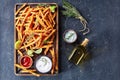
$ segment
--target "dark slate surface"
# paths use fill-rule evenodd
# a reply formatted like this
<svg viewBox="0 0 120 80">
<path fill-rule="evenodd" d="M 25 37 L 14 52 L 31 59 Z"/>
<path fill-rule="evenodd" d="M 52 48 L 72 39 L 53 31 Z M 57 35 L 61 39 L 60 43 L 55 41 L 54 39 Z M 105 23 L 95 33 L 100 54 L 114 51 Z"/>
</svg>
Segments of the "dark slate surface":
<svg viewBox="0 0 120 80">
<path fill-rule="evenodd" d="M 18 77 L 14 75 L 13 68 L 13 36 L 14 32 L 13 31 L 14 25 L 13 19 L 14 21 L 13 15 L 14 9 L 14 5 L 15 3 L 26 2 L 55 2 L 59 4 L 60 10 L 61 10 L 62 1 L 60 0 L 0 0 L 0 80 L 120 80 L 120 53 L 120 4 L 120 0 L 67 0 L 70 2 L 80 10 L 82 14 L 86 17 L 89 22 L 89 28 L 91 29 L 91 33 L 87 34 L 89 35 L 83 36 L 79 31 L 79 29 L 83 27 L 82 26 L 78 19 L 77 20 L 73 18 L 67 18 L 61 15 L 61 12 L 59 17 L 60 25 L 59 23 L 60 31 L 60 49 L 59 47 L 60 53 L 59 51 L 60 57 L 59 56 L 60 64 L 60 72 L 57 76 L 49 77 L 38 77 L 40 78 L 34 77 Z M 84 37 L 88 37 L 90 39 L 89 48 L 90 53 L 93 57 L 83 65 L 79 67 L 74 65 L 67 60 L 68 56 L 75 45 L 83 39 Z M 67 29 L 74 29 L 78 34 L 79 38 L 76 44 L 68 44 L 63 41 L 62 36 L 63 32 Z"/>
</svg>

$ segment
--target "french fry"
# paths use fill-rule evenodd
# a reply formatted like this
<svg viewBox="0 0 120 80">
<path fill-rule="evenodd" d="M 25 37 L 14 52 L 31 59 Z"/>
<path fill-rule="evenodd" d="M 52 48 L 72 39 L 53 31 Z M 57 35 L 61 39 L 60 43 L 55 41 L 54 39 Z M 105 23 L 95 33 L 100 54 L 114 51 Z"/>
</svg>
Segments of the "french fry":
<svg viewBox="0 0 120 80">
<path fill-rule="evenodd" d="M 40 40 L 38 42 L 37 47 L 39 47 L 41 43 L 42 39 L 42 33 L 40 36 Z"/>
<path fill-rule="evenodd" d="M 20 64 L 15 64 L 16 67 L 23 69 L 23 70 L 28 72 L 34 75 L 35 76 L 40 77 L 38 76 L 42 76 L 41 75 L 29 70 L 28 70 L 22 66 L 18 65 Z"/>
<path fill-rule="evenodd" d="M 52 47 L 54 45 L 51 44 L 49 45 L 45 45 L 40 48 L 43 48 Z"/>
<path fill-rule="evenodd" d="M 18 33 L 18 34 L 17 37 L 18 35 L 18 40 L 22 39 L 21 38 L 19 27 L 16 27 L 16 29 Z"/>
<path fill-rule="evenodd" d="M 28 25 L 28 29 L 31 28 L 31 27 L 33 23 L 34 18 L 32 14 L 31 19 L 31 20 Z"/>
<path fill-rule="evenodd" d="M 22 9 L 26 6 L 26 3 L 25 3 L 16 11 L 15 15 L 17 15 L 20 11 Z"/>
<path fill-rule="evenodd" d="M 56 59 L 55 70 L 58 71 L 58 54 L 56 53 L 55 52 L 56 56 L 55 55 Z"/>
<path fill-rule="evenodd" d="M 30 46 L 30 49 L 33 50 L 32 46 Z"/>
<path fill-rule="evenodd" d="M 33 9 L 29 9 L 25 16 L 25 18 L 24 18 L 22 23 L 21 26 L 22 28 L 27 18 Z"/>
<path fill-rule="evenodd" d="M 49 45 L 54 43 L 52 42 L 54 41 L 49 41 L 45 43 Z"/>
<path fill-rule="evenodd" d="M 25 47 L 25 49 L 27 53 L 28 49 Z M 23 45 L 25 46 L 25 43 Z"/>
<path fill-rule="evenodd" d="M 49 50 L 51 51 L 50 52 L 52 56 L 52 64 L 53 62 L 51 73 L 53 74 L 55 70 L 55 63 L 56 65 L 55 55 L 54 48 L 53 48 Z"/>
<path fill-rule="evenodd" d="M 40 24 L 41 25 L 45 28 L 46 27 L 47 27 L 42 20 L 42 18 L 41 20 L 37 14 L 36 17 Z"/>
<path fill-rule="evenodd" d="M 50 11 L 50 8 L 46 8 L 43 12 L 44 15 L 49 9 Z"/>
<path fill-rule="evenodd" d="M 22 43 L 21 44 L 25 41 L 25 36 L 26 38 L 25 34 L 22 39 Z"/>
<path fill-rule="evenodd" d="M 36 18 L 36 21 L 33 23 L 35 24 L 33 28 L 33 30 L 36 30 L 37 27 L 40 26 Z"/>
<path fill-rule="evenodd" d="M 55 18 L 57 13 L 55 12 L 52 17 L 53 21 L 54 21 Z"/>
<path fill-rule="evenodd" d="M 49 47 L 47 47 L 44 51 L 44 53 L 46 56 L 49 49 Z"/>
<path fill-rule="evenodd" d="M 19 50 L 16 51 L 21 55 L 19 56 L 23 56 L 23 53 Z"/>
<path fill-rule="evenodd" d="M 46 31 L 44 30 L 34 30 L 33 33 L 35 33 L 36 32 L 37 33 L 41 33 Z"/>
<path fill-rule="evenodd" d="M 53 36 L 52 34 L 51 41 L 53 41 L 55 37 L 54 34 Z"/>
<path fill-rule="evenodd" d="M 33 49 L 38 49 L 43 48 L 47 48 L 48 46 L 51 47 L 54 45 L 50 44 L 49 45 L 45 45 L 35 48 L 37 47 L 33 47 Z"/>
<path fill-rule="evenodd" d="M 43 19 L 43 20 L 47 25 L 48 27 L 52 28 L 52 26 L 48 20 Z"/>
<path fill-rule="evenodd" d="M 46 40 L 50 37 L 52 36 L 50 35 L 54 35 L 52 34 L 57 30 L 53 30 L 44 40 Z"/>
<path fill-rule="evenodd" d="M 29 44 L 31 43 L 35 40 L 32 39 L 28 40 L 30 41 L 26 41 L 28 45 Z"/>
<path fill-rule="evenodd" d="M 46 18 L 50 11 L 47 11 L 43 16 L 43 18 Z"/>
<path fill-rule="evenodd" d="M 34 44 L 40 39 L 40 37 L 38 38 L 34 41 L 31 43 L 21 47 L 20 49 L 22 49 Z"/>
<path fill-rule="evenodd" d="M 44 52 L 45 55 L 47 55 L 47 53 L 50 48 L 51 47 L 53 46 L 49 46 L 47 47 L 46 48 Z"/>
<path fill-rule="evenodd" d="M 41 10 L 39 10 L 39 16 L 40 14 L 43 19 L 44 17 L 42 16 L 44 16 Z"/>
<path fill-rule="evenodd" d="M 29 10 L 30 6 L 28 6 L 24 9 L 23 13 L 25 13 Z"/>
<path fill-rule="evenodd" d="M 56 13 L 54 13 L 52 17 L 53 25 L 54 28 L 55 24 L 54 18 L 56 17 Z"/>
<path fill-rule="evenodd" d="M 35 9 L 31 12 L 37 12 L 43 8 L 33 8 Z"/>
<path fill-rule="evenodd" d="M 52 24 L 52 13 L 49 13 L 48 17 L 51 24 Z"/>
<path fill-rule="evenodd" d="M 26 73 L 30 71 L 35 72 L 37 70 L 33 69 L 29 69 L 25 70 L 22 70 L 19 72 Z"/>
</svg>

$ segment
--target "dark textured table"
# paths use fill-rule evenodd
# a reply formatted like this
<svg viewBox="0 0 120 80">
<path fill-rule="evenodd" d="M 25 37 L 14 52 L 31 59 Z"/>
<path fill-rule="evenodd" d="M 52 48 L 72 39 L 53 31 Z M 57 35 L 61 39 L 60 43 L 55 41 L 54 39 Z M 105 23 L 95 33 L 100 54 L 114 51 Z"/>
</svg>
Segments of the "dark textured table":
<svg viewBox="0 0 120 80">
<path fill-rule="evenodd" d="M 61 15 L 61 12 L 59 18 L 60 24 L 59 22 L 60 33 L 59 38 L 60 36 L 59 51 L 60 56 L 59 58 L 60 68 L 60 72 L 57 76 L 45 77 L 38 77 L 40 78 L 34 77 L 21 77 L 15 76 L 13 68 L 13 60 L 14 62 L 13 52 L 14 42 L 13 44 L 14 32 L 14 7 L 15 3 L 28 2 L 54 2 L 58 3 L 60 11 L 62 8 L 62 1 L 60 0 L 0 0 L 0 80 L 120 80 L 120 52 L 120 24 L 120 0 L 67 0 L 70 2 L 77 8 L 88 21 L 89 23 L 88 25 L 91 30 L 91 31 L 88 35 L 84 36 L 78 30 L 82 28 L 82 27 L 81 23 L 77 20 L 73 18 L 67 18 Z M 85 37 L 89 38 L 90 42 L 88 46 L 90 54 L 93 55 L 91 59 L 80 66 L 76 66 L 71 63 L 67 59 L 74 46 L 83 40 Z M 68 44 L 63 41 L 62 36 L 63 32 L 67 29 L 73 29 L 77 32 L 79 37 L 76 43 L 72 44 Z"/>
</svg>

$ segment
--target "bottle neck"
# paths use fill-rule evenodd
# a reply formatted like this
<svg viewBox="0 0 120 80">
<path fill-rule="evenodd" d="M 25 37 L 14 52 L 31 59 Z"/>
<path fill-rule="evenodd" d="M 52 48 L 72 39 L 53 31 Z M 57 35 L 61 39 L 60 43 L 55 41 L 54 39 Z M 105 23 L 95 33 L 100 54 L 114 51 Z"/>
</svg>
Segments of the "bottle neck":
<svg viewBox="0 0 120 80">
<path fill-rule="evenodd" d="M 82 41 L 81 46 L 85 47 L 87 45 L 89 41 L 86 37 L 83 42 Z"/>
</svg>

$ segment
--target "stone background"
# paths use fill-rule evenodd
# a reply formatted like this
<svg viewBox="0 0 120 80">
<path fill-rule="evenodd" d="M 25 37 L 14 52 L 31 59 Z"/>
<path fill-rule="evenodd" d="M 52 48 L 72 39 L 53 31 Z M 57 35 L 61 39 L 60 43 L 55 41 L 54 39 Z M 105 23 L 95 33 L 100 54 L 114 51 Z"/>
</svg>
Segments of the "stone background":
<svg viewBox="0 0 120 80">
<path fill-rule="evenodd" d="M 13 55 L 14 45 L 13 41 L 14 35 L 14 7 L 15 3 L 28 2 L 54 2 L 58 3 L 60 11 L 62 10 L 62 0 L 0 0 L 0 80 L 120 80 L 120 40 L 120 0 L 67 0 L 71 3 L 77 8 L 88 21 L 89 23 L 88 25 L 91 30 L 91 32 L 87 35 L 83 36 L 79 31 L 82 27 L 81 23 L 77 20 L 73 18 L 68 18 L 64 16 L 59 12 L 59 33 L 60 42 L 59 45 L 59 58 L 60 72 L 57 76 L 49 77 L 38 77 L 40 78 L 34 77 L 18 77 L 14 75 L 13 64 L 14 59 L 13 61 L 14 56 Z M 90 42 L 88 46 L 88 49 L 92 57 L 91 59 L 80 66 L 76 66 L 71 63 L 67 59 L 72 50 L 74 46 L 82 41 L 85 37 L 89 38 Z M 72 44 L 68 44 L 64 42 L 62 37 L 63 33 L 63 32 L 68 29 L 74 29 L 77 33 L 79 37 L 76 43 Z"/>
</svg>

